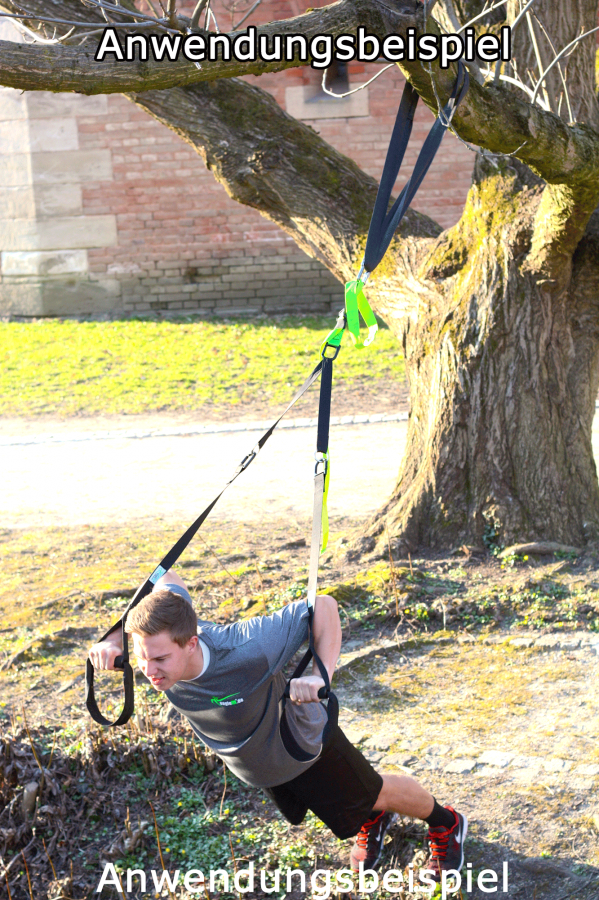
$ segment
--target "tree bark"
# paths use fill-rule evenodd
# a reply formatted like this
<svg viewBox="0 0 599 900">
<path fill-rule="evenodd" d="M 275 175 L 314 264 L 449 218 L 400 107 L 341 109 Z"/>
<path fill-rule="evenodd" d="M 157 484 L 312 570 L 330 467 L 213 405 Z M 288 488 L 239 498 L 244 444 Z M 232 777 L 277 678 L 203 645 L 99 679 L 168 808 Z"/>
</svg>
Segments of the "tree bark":
<svg viewBox="0 0 599 900">
<path fill-rule="evenodd" d="M 530 168 L 502 155 L 478 156 L 472 188 L 460 223 L 414 255 L 412 278 L 422 286 L 420 308 L 407 314 L 391 302 L 378 308 L 403 341 L 412 407 L 405 454 L 395 494 L 370 524 L 364 546 L 369 546 L 387 528 L 406 547 L 482 544 L 486 533 L 498 533 L 503 543 L 544 539 L 581 544 L 599 537 L 599 491 L 591 440 L 599 376 L 599 320 L 597 216 L 589 221 L 599 199 L 597 184 L 549 171 L 547 154 L 537 145 L 516 153 Z M 542 0 L 534 8 L 559 47 L 596 23 L 597 3 L 575 0 L 557 21 L 552 3 Z M 582 52 L 568 80 L 572 109 L 596 130 L 597 102 L 587 87 L 594 84 L 594 55 Z M 508 9 L 508 22 L 518 10 Z M 545 158 L 539 166 L 534 153 Z"/>
<path fill-rule="evenodd" d="M 576 251 L 569 287 L 558 296 L 535 276 L 533 240 L 536 214 L 544 188 L 520 163 L 500 157 L 477 158 L 474 181 L 461 222 L 438 239 L 432 248 L 422 249 L 414 261 L 413 277 L 426 286 L 416 315 L 405 317 L 390 301 L 379 308 L 403 341 L 412 405 L 405 454 L 396 491 L 368 528 L 366 547 L 388 527 L 390 534 L 413 550 L 418 546 L 449 547 L 465 543 L 482 546 L 484 535 L 494 528 L 503 543 L 533 540 L 554 540 L 582 545 L 599 534 L 599 490 L 590 440 L 599 376 L 599 216 L 594 217 Z"/>
</svg>

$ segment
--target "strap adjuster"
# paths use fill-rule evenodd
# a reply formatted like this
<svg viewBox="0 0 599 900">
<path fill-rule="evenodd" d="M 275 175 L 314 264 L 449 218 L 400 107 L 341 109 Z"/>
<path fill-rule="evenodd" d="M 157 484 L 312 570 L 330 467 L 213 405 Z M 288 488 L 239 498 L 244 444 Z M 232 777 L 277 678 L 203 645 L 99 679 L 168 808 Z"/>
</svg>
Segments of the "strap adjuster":
<svg viewBox="0 0 599 900">
<path fill-rule="evenodd" d="M 253 449 L 250 453 L 246 455 L 239 465 L 237 472 L 239 474 L 247 469 L 257 455 L 259 451 L 257 449 Z"/>
<path fill-rule="evenodd" d="M 327 335 L 321 346 L 321 357 L 332 361 L 336 359 L 339 353 L 340 348 L 343 335 L 347 322 L 345 305 L 339 312 L 335 325 L 331 332 Z"/>
</svg>

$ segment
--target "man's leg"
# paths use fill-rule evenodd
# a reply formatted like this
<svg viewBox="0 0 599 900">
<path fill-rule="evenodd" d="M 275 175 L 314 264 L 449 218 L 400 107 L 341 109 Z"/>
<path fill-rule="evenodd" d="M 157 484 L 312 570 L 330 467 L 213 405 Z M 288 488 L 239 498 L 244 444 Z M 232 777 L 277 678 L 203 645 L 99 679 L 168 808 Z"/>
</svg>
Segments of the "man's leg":
<svg viewBox="0 0 599 900">
<path fill-rule="evenodd" d="M 357 836 L 351 856 L 352 868 L 357 869 L 361 862 L 365 868 L 371 867 L 380 855 L 385 834 L 396 818 L 397 814 L 423 820 L 429 825 L 428 837 L 431 853 L 426 867 L 435 873 L 435 877 L 440 880 L 442 870 L 460 870 L 463 863 L 463 843 L 467 830 L 467 819 L 449 807 L 441 807 L 432 795 L 413 778 L 386 773 L 381 773 L 383 784 L 369 820 L 365 823 Z"/>
<path fill-rule="evenodd" d="M 383 786 L 374 807 L 375 810 L 384 810 L 415 818 L 425 820 L 432 814 L 435 804 L 434 797 L 414 779 L 404 775 L 400 776 L 388 773 L 380 773 L 383 779 Z"/>
</svg>

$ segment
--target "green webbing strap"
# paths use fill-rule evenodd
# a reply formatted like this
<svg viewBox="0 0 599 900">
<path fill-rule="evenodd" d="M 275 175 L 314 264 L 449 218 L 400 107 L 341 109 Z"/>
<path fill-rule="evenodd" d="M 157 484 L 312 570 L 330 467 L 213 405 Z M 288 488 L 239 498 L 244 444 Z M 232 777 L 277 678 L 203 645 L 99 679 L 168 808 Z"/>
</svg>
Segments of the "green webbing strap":
<svg viewBox="0 0 599 900">
<path fill-rule="evenodd" d="M 331 347 L 335 351 L 333 358 L 336 356 L 339 350 L 344 332 L 347 323 L 346 318 L 346 311 L 344 307 L 338 314 L 338 318 L 334 327 L 321 344 L 320 353 L 321 357 L 328 355 L 332 355 L 332 351 L 327 351 L 327 347 Z"/>
<path fill-rule="evenodd" d="M 330 473 L 330 459 L 328 451 L 325 458 L 326 464 L 322 503 L 321 528 L 321 539 L 320 554 L 324 553 L 328 545 L 329 529 L 328 509 L 327 507 Z"/>
<path fill-rule="evenodd" d="M 347 326 L 352 340 L 356 349 L 362 349 L 370 345 L 374 339 L 378 326 L 375 315 L 368 302 L 364 290 L 364 282 L 358 279 L 347 282 L 345 286 L 345 306 L 347 321 Z M 368 337 L 362 341 L 360 334 L 360 314 L 368 329 Z"/>
</svg>

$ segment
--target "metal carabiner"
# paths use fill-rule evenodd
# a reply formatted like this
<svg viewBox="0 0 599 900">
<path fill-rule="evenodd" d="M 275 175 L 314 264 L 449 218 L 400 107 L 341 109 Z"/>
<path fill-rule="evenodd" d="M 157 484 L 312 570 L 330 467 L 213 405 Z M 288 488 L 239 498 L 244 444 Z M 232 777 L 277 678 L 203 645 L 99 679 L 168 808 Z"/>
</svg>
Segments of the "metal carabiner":
<svg viewBox="0 0 599 900">
<path fill-rule="evenodd" d="M 240 463 L 235 472 L 231 478 L 227 483 L 227 486 L 231 484 L 242 472 L 246 470 L 249 465 L 250 465 L 257 455 L 260 449 L 261 448 L 257 445 L 250 453 L 246 455 Z"/>
<path fill-rule="evenodd" d="M 364 286 L 369 278 L 370 272 L 367 272 L 363 278 L 364 270 L 364 261 L 363 259 L 356 281 L 361 281 Z"/>
</svg>

